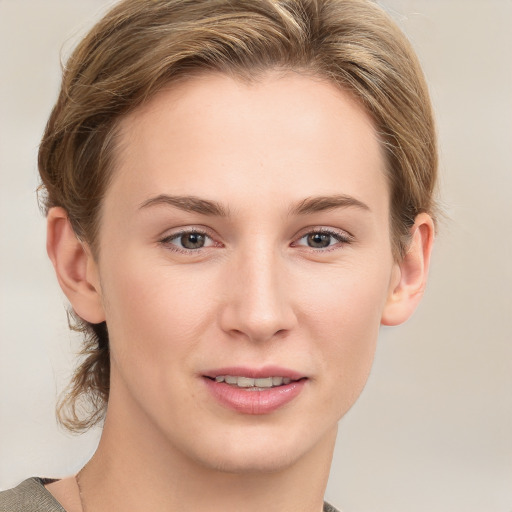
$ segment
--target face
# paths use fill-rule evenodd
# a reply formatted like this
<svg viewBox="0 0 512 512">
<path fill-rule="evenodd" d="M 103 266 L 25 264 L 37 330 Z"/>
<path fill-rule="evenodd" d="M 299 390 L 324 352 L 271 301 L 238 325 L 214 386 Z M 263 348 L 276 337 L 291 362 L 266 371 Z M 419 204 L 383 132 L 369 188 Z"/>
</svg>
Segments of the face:
<svg viewBox="0 0 512 512">
<path fill-rule="evenodd" d="M 164 439 L 176 452 L 207 467 L 236 471 L 262 470 L 290 465 L 335 436 L 337 422 L 355 402 L 368 377 L 383 312 L 400 274 L 391 252 L 389 221 L 389 194 L 383 158 L 371 119 L 347 93 L 324 81 L 294 73 L 270 74 L 249 85 L 218 74 L 203 75 L 159 93 L 152 101 L 122 121 L 115 175 L 104 200 L 97 263 L 98 286 L 111 341 L 112 386 L 107 421 L 115 421 L 116 415 L 145 426 L 145 437 Z"/>
</svg>

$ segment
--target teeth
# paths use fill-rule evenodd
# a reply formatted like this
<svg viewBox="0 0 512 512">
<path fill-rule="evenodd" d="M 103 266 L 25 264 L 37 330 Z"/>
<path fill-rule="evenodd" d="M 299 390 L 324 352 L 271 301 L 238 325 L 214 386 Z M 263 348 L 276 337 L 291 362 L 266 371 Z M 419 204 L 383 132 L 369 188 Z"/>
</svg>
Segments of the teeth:
<svg viewBox="0 0 512 512">
<path fill-rule="evenodd" d="M 254 385 L 258 387 L 262 387 L 267 388 L 272 387 L 273 383 L 273 378 L 271 377 L 267 377 L 269 378 L 258 378 L 254 379 Z"/>
<path fill-rule="evenodd" d="M 246 377 L 237 377 L 237 386 L 245 388 L 254 387 L 255 379 Z"/>
<path fill-rule="evenodd" d="M 220 375 L 215 377 L 215 381 L 220 383 L 222 382 L 242 388 L 248 388 L 251 390 L 261 390 L 288 384 L 292 381 L 287 377 L 276 376 L 261 378 L 253 378 L 241 376 Z"/>
</svg>

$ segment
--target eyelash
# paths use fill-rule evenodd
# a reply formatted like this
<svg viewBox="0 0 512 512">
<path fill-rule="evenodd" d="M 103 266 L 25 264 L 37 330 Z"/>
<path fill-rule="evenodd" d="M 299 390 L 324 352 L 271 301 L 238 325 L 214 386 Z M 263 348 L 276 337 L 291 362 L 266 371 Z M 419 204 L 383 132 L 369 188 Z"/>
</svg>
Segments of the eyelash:
<svg viewBox="0 0 512 512">
<path fill-rule="evenodd" d="M 345 245 L 347 245 L 353 242 L 353 236 L 345 232 L 335 230 L 326 228 L 309 228 L 308 231 L 303 233 L 296 241 L 292 243 L 292 246 L 299 246 L 304 247 L 308 250 L 316 253 L 323 252 L 328 252 L 339 249 Z M 297 243 L 311 235 L 318 235 L 316 234 L 326 235 L 334 239 L 337 243 L 323 247 L 318 248 L 300 244 Z"/>
<path fill-rule="evenodd" d="M 290 245 L 293 247 L 303 247 L 307 250 L 312 251 L 316 253 L 327 252 L 338 249 L 353 242 L 353 236 L 345 232 L 341 232 L 325 228 L 314 228 L 305 232 Z M 198 228 L 184 229 L 160 239 L 160 243 L 173 251 L 188 255 L 201 253 L 203 249 L 211 247 L 222 247 L 222 244 L 214 241 L 212 237 L 204 230 Z M 183 248 L 172 242 L 180 239 L 185 235 L 198 235 L 204 237 L 212 243 L 196 248 Z M 337 242 L 324 247 L 313 247 L 303 244 L 297 243 L 311 235 L 318 235 L 326 235 L 334 239 Z"/>
<path fill-rule="evenodd" d="M 184 229 L 167 236 L 160 240 L 160 243 L 165 246 L 169 249 L 176 252 L 189 255 L 193 254 L 197 254 L 202 251 L 202 249 L 214 246 L 219 247 L 223 245 L 219 243 L 216 243 L 210 235 L 205 231 L 201 229 L 197 228 L 193 228 L 189 229 Z M 178 240 L 185 235 L 198 235 L 203 236 L 212 243 L 208 245 L 200 247 L 195 249 L 183 248 L 173 243 L 173 241 Z"/>
</svg>

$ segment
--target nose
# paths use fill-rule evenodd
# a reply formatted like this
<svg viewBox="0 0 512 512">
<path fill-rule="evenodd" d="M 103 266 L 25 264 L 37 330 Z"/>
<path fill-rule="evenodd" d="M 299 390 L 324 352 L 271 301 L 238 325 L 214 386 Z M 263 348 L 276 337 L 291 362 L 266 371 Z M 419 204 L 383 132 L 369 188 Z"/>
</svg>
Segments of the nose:
<svg viewBox="0 0 512 512">
<path fill-rule="evenodd" d="M 225 293 L 220 315 L 221 328 L 231 336 L 246 339 L 253 342 L 262 342 L 286 335 L 293 329 L 297 322 L 296 316 L 293 305 L 293 295 L 282 257 L 270 249 L 254 250 L 254 246 L 251 250 L 239 255 L 227 264 L 227 273 L 225 277 L 224 288 Z"/>
</svg>

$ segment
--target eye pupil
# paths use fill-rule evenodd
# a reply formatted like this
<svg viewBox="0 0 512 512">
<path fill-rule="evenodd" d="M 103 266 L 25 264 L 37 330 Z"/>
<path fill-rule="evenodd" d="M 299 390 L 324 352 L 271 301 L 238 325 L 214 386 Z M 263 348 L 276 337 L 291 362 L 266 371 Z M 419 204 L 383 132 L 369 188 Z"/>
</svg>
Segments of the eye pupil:
<svg viewBox="0 0 512 512">
<path fill-rule="evenodd" d="M 323 233 L 313 233 L 308 235 L 307 240 L 309 247 L 320 248 L 329 247 L 331 240 L 331 235 Z"/>
<path fill-rule="evenodd" d="M 202 248 L 205 243 L 205 235 L 198 233 L 186 233 L 181 236 L 180 241 L 183 247 L 190 249 L 195 249 Z"/>
</svg>

